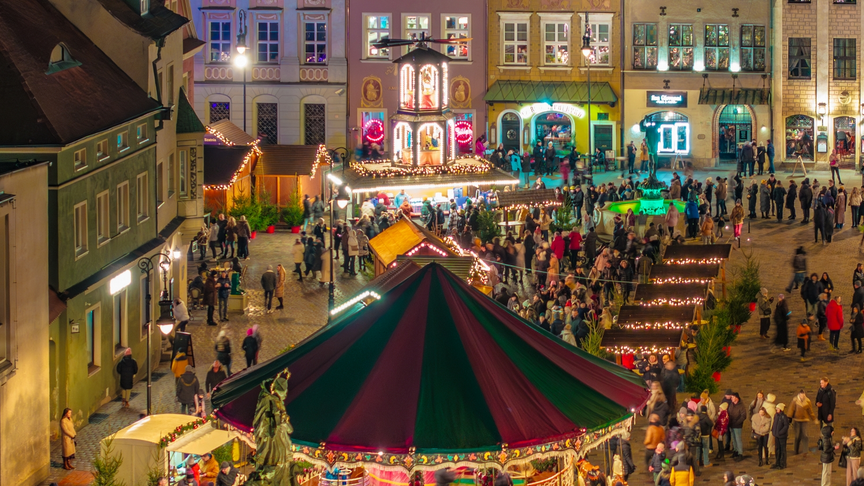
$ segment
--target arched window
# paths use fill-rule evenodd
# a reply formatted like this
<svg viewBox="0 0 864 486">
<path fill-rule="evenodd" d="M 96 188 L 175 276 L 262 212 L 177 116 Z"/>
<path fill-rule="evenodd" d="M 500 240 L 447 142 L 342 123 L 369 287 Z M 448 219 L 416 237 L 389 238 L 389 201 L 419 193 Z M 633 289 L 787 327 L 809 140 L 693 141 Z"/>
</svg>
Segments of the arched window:
<svg viewBox="0 0 864 486">
<path fill-rule="evenodd" d="M 64 43 L 58 43 L 53 49 L 50 56 L 48 69 L 47 69 L 46 74 L 52 74 L 67 69 L 81 65 L 81 63 L 74 59 L 67 47 Z"/>
<path fill-rule="evenodd" d="M 413 134 L 411 126 L 405 122 L 399 122 L 394 126 L 393 145 L 393 160 L 395 162 L 407 165 L 413 165 L 413 157 L 412 144 Z"/>
<path fill-rule="evenodd" d="M 445 153 L 443 148 L 444 144 L 444 131 L 441 125 L 437 123 L 426 123 L 419 128 L 418 135 L 418 161 L 419 165 L 443 165 Z"/>
<path fill-rule="evenodd" d="M 440 87 L 438 83 L 438 71 L 436 67 L 431 65 L 425 65 L 420 70 L 420 110 L 431 110 L 439 108 Z"/>
<path fill-rule="evenodd" d="M 749 109 L 744 105 L 726 105 L 721 112 L 718 121 L 717 134 L 718 138 L 719 156 L 722 159 L 737 159 L 737 146 L 752 139 L 752 121 Z"/>
<path fill-rule="evenodd" d="M 414 87 L 415 81 L 414 70 L 411 65 L 405 64 L 402 68 L 400 74 L 400 108 L 411 110 L 414 110 Z"/>
<path fill-rule="evenodd" d="M 804 160 L 813 160 L 814 148 L 814 118 L 804 115 L 793 115 L 786 118 L 785 147 L 786 158 L 793 158 L 800 155 Z"/>
</svg>

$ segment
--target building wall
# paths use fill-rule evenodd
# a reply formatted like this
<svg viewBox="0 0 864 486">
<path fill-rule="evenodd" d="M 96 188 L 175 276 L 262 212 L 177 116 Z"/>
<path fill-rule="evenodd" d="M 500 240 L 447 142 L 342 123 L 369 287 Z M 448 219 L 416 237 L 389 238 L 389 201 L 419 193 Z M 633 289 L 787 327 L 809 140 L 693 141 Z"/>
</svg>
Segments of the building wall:
<svg viewBox="0 0 864 486">
<path fill-rule="evenodd" d="M 389 152 L 392 135 L 392 125 L 388 118 L 396 113 L 399 100 L 399 78 L 396 65 L 391 62 L 408 52 L 408 48 L 391 49 L 388 58 L 373 58 L 368 55 L 367 29 L 368 15 L 389 16 L 390 24 L 389 34 L 392 39 L 405 38 L 409 15 L 429 16 L 428 35 L 436 39 L 445 38 L 445 16 L 469 16 L 469 53 L 467 59 L 452 59 L 448 67 L 449 82 L 447 87 L 451 111 L 457 114 L 471 114 L 474 138 L 487 133 L 484 97 L 486 84 L 486 10 L 483 1 L 469 2 L 454 0 L 408 4 L 399 0 L 362 0 L 351 4 L 350 19 L 349 69 L 351 73 L 349 123 L 351 131 L 351 149 L 362 143 L 364 121 L 362 117 L 362 112 L 379 113 L 384 121 L 385 135 L 382 148 Z M 447 54 L 446 46 L 439 44 L 430 44 L 431 48 Z"/>
<path fill-rule="evenodd" d="M 14 245 L 12 301 L 13 319 L 11 323 L 17 335 L 17 361 L 13 372 L 0 375 L 0 433 L 6 445 L 0 448 L 0 484 L 29 485 L 38 484 L 48 476 L 50 459 L 49 406 L 49 386 L 48 328 L 45 324 L 48 320 L 48 295 L 46 283 L 48 278 L 47 163 L 0 176 L 0 192 L 15 194 L 14 217 L 15 230 L 10 239 Z"/>
</svg>

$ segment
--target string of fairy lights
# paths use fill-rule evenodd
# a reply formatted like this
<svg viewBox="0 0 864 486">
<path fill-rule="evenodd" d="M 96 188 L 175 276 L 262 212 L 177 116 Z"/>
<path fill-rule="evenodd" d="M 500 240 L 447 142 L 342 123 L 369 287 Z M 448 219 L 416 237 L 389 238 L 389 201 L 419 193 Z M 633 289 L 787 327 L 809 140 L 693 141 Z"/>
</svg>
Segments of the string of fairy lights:
<svg viewBox="0 0 864 486">
<path fill-rule="evenodd" d="M 674 321 L 656 322 L 636 322 L 621 324 L 620 327 L 627 330 L 680 330 L 687 326 L 689 322 Z"/>
<path fill-rule="evenodd" d="M 330 155 L 329 151 L 324 144 L 320 144 L 318 147 L 315 160 L 312 165 L 309 176 L 310 180 L 314 179 L 319 165 L 328 165 L 332 167 L 333 161 Z"/>
<path fill-rule="evenodd" d="M 222 184 L 204 185 L 204 190 L 227 190 L 231 188 L 245 168 L 250 164 L 253 156 L 259 156 L 263 153 L 256 143 L 255 145 L 251 145 L 251 149 L 246 154 L 240 167 L 236 170 L 227 184 Z"/>
<path fill-rule="evenodd" d="M 409 176 L 420 176 L 443 175 L 451 174 L 456 175 L 485 174 L 493 169 L 492 165 L 485 159 L 476 155 L 466 154 L 461 159 L 472 159 L 477 162 L 468 164 L 454 163 L 443 165 L 404 166 L 391 166 L 392 161 L 385 159 L 366 160 L 361 162 L 355 161 L 349 165 L 360 177 L 383 178 Z M 382 167 L 367 167 L 371 165 L 386 165 Z"/>
<path fill-rule="evenodd" d="M 632 347 L 625 345 L 617 345 L 604 348 L 607 352 L 619 355 L 624 354 L 673 354 L 675 347 L 666 346 L 648 345 Z"/>
<path fill-rule="evenodd" d="M 702 284 L 707 283 L 713 280 L 713 278 L 706 278 L 702 277 L 696 278 L 670 277 L 663 278 L 655 278 L 651 279 L 653 284 Z"/>
<path fill-rule="evenodd" d="M 721 258 L 713 257 L 711 258 L 696 258 L 678 259 L 674 259 L 664 260 L 664 264 L 677 265 L 683 265 L 690 264 L 703 265 L 722 264 L 725 259 Z"/>
</svg>

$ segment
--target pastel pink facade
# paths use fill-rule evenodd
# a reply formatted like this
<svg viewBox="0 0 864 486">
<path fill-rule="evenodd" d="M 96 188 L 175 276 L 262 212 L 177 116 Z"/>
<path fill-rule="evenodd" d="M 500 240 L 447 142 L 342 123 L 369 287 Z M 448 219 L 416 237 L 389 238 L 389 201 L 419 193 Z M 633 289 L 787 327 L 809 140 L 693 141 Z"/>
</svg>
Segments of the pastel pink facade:
<svg viewBox="0 0 864 486">
<path fill-rule="evenodd" d="M 377 39 L 387 36 L 393 39 L 405 39 L 423 32 L 434 39 L 467 38 L 472 40 L 455 45 L 431 44 L 433 48 L 451 57 L 446 88 L 451 112 L 455 115 L 459 153 L 473 152 L 476 138 L 487 133 L 485 103 L 487 38 L 485 1 L 441 0 L 434 2 L 406 2 L 402 0 L 356 0 L 351 2 L 349 15 L 348 54 L 350 99 L 349 104 L 350 149 L 356 148 L 365 142 L 369 145 L 376 144 L 386 153 L 391 151 L 393 125 L 390 118 L 398 108 L 400 87 L 397 66 L 392 62 L 408 52 L 409 47 L 392 48 L 388 52 L 374 48 L 371 44 Z"/>
</svg>

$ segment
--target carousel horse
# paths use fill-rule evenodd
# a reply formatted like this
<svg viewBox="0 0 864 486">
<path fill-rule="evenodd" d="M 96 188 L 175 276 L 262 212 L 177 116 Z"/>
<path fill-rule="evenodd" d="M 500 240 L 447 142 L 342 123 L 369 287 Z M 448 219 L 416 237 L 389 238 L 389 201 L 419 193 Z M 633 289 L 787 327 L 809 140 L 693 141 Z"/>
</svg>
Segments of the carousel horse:
<svg viewBox="0 0 864 486">
<path fill-rule="evenodd" d="M 594 466 L 584 459 L 577 462 L 576 466 L 578 473 L 578 482 L 579 486 L 607 486 L 606 481 L 606 477 L 605 475 L 598 466 Z"/>
</svg>

